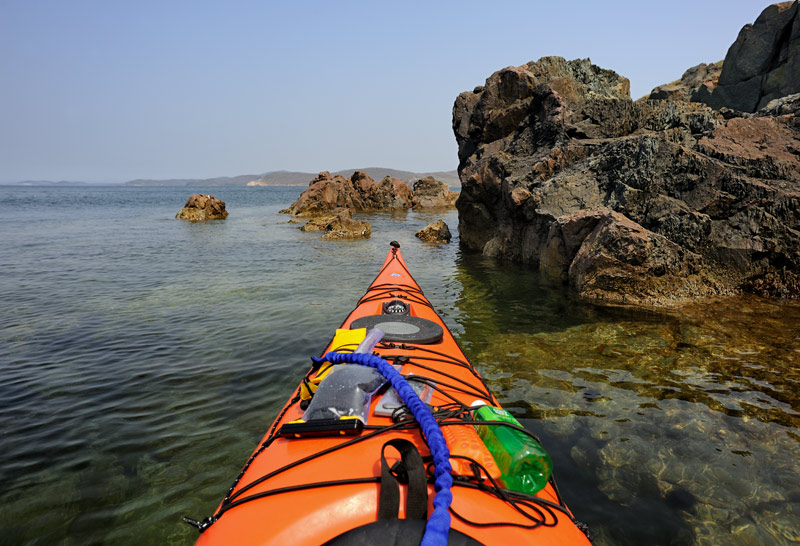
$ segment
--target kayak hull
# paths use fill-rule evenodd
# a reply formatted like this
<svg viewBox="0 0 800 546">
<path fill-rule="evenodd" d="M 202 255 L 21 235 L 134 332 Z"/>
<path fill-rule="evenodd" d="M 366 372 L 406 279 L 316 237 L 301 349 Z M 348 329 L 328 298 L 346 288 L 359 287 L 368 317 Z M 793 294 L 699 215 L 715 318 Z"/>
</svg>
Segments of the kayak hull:
<svg viewBox="0 0 800 546">
<path fill-rule="evenodd" d="M 197 542 L 199 546 L 226 544 L 249 545 L 315 545 L 324 544 L 350 531 L 373 523 L 378 519 L 382 448 L 390 439 L 401 438 L 412 443 L 423 457 L 429 459 L 430 451 L 418 428 L 400 429 L 390 418 L 373 415 L 381 393 L 372 399 L 366 428 L 360 434 L 294 438 L 279 437 L 278 433 L 283 425 L 302 419 L 305 412 L 301 407 L 299 386 L 270 427 L 231 490 L 203 530 Z M 434 409 L 452 404 L 454 399 L 469 407 L 476 399 L 500 407 L 483 381 L 469 362 L 445 324 L 430 304 L 411 275 L 397 247 L 393 247 L 373 283 L 340 327 L 346 329 L 359 318 L 384 314 L 386 302 L 406 302 L 410 315 L 441 325 L 443 333 L 439 342 L 422 344 L 383 343 L 374 348 L 376 353 L 402 367 L 400 373 L 428 377 L 437 387 L 429 403 Z M 590 542 L 560 498 L 552 481 L 521 509 L 534 517 L 521 515 L 520 507 L 478 487 L 473 467 L 471 483 L 468 476 L 456 477 L 452 490 L 451 527 L 482 544 L 586 545 Z M 450 424 L 460 441 L 452 440 L 451 455 L 462 451 L 479 459 L 488 455 L 470 424 Z M 401 486 L 398 518 L 405 519 L 407 487 Z M 428 484 L 428 515 L 433 513 L 434 484 L 431 478 Z M 393 449 L 386 449 L 386 460 L 390 466 L 401 459 Z M 386 544 L 404 544 L 403 537 L 386 537 Z M 453 468 L 471 468 L 453 457 Z M 482 486 L 489 484 L 488 478 L 480 473 Z M 333 349 L 330 342 L 319 355 Z"/>
</svg>

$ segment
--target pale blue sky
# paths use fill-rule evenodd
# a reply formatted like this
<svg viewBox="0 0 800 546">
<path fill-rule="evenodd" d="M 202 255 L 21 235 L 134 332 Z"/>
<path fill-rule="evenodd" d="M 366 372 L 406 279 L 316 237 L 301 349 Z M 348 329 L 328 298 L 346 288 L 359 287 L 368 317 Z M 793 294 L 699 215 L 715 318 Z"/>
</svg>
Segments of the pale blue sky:
<svg viewBox="0 0 800 546">
<path fill-rule="evenodd" d="M 494 70 L 551 55 L 585 59 L 629 77 L 634 99 L 679 76 L 690 66 L 722 59 L 743 25 L 752 22 L 768 3 L 739 0 L 660 1 L 395 2 L 229 1 L 0 0 L 0 182 L 35 179 L 119 182 L 134 178 L 176 178 L 228 176 L 282 169 L 312 171 L 378 166 L 418 171 L 451 170 L 457 166 L 456 146 L 451 127 L 451 108 L 457 94 L 481 84 Z"/>
</svg>

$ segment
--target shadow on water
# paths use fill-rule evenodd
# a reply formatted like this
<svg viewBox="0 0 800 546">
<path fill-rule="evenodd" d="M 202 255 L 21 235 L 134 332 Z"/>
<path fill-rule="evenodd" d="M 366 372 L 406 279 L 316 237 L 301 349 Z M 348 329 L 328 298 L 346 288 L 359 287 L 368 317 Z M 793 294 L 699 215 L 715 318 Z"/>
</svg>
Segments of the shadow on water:
<svg viewBox="0 0 800 546">
<path fill-rule="evenodd" d="M 457 269 L 463 290 L 456 303 L 463 328 L 459 339 L 472 360 L 500 396 L 499 400 L 540 436 L 553 457 L 562 492 L 576 515 L 591 526 L 598 544 L 786 544 L 800 540 L 800 479 L 797 472 L 800 434 L 800 306 L 751 298 L 722 299 L 668 313 L 597 307 L 576 301 L 562 286 L 549 284 L 526 268 L 465 253 L 459 256 Z"/>
</svg>

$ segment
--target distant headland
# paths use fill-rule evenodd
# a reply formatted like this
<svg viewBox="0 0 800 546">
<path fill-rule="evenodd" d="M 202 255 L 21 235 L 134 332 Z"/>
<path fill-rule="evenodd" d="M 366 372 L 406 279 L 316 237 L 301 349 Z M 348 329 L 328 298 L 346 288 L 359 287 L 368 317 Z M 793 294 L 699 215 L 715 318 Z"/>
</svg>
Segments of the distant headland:
<svg viewBox="0 0 800 546">
<path fill-rule="evenodd" d="M 307 186 L 311 180 L 316 177 L 318 173 L 280 170 L 257 174 L 249 174 L 226 177 L 200 178 L 164 179 L 136 179 L 121 183 L 109 183 L 104 185 L 115 185 L 149 187 L 227 186 Z M 430 176 L 444 182 L 450 186 L 461 186 L 456 170 L 418 173 L 410 171 L 379 167 L 369 167 L 367 168 L 345 169 L 331 174 L 336 175 L 348 176 L 357 170 L 366 173 L 375 179 L 382 179 L 387 176 L 411 182 Z M 90 186 L 102 184 L 79 181 L 26 180 L 26 181 L 5 183 L 0 185 L 39 186 Z"/>
<path fill-rule="evenodd" d="M 185 179 L 153 180 L 139 179 L 126 182 L 125 186 L 191 186 L 195 185 L 218 186 L 307 186 L 311 180 L 316 177 L 318 173 L 279 170 L 257 175 L 245 175 L 204 179 Z M 332 173 L 333 176 L 339 175 L 348 176 L 357 170 L 366 173 L 374 179 L 382 179 L 387 176 L 403 180 L 410 181 L 432 176 L 452 186 L 460 186 L 460 181 L 456 170 L 440 172 L 428 172 L 422 173 L 379 167 L 368 167 L 370 168 L 346 169 Z"/>
</svg>

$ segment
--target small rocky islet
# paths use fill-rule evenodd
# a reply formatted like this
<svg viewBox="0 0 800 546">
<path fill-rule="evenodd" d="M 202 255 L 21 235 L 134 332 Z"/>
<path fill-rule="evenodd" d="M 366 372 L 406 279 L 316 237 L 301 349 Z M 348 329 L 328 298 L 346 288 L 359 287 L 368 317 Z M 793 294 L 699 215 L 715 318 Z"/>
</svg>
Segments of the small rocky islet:
<svg viewBox="0 0 800 546">
<path fill-rule="evenodd" d="M 227 218 L 228 214 L 225 203 L 209 194 L 192 194 L 187 200 L 183 208 L 178 211 L 175 218 L 187 220 L 192 222 L 223 219 Z"/>
<path fill-rule="evenodd" d="M 299 229 L 306 231 L 325 231 L 323 238 L 330 240 L 339 239 L 354 239 L 370 237 L 371 227 L 368 222 L 352 219 L 352 212 L 364 212 L 454 208 L 458 194 L 451 192 L 446 184 L 428 176 L 414 182 L 413 188 L 405 181 L 387 176 L 377 184 L 368 174 L 356 170 L 350 178 L 339 175 L 331 176 L 330 172 L 323 171 L 309 183 L 308 187 L 290 207 L 279 212 L 311 220 Z"/>
</svg>

